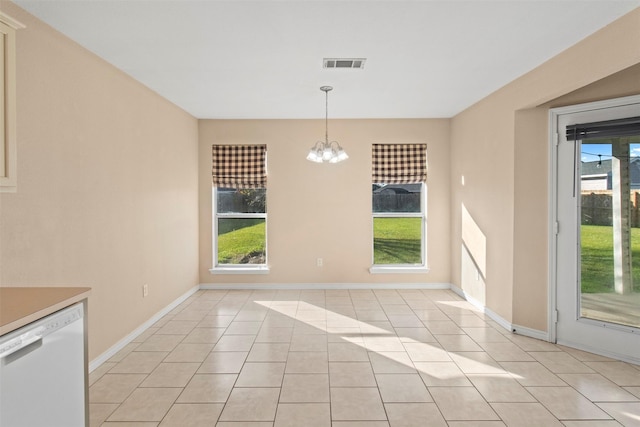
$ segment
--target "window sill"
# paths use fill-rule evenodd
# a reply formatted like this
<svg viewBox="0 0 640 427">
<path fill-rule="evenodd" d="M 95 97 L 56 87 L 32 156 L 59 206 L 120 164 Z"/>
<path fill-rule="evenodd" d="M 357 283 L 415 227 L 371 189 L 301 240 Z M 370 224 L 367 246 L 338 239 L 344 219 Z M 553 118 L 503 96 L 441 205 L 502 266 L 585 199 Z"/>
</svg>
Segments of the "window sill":
<svg viewBox="0 0 640 427">
<path fill-rule="evenodd" d="M 261 266 L 249 267 L 245 266 L 231 267 L 216 267 L 209 269 L 210 274 L 215 275 L 238 274 L 269 274 L 269 267 L 265 265 Z"/>
<path fill-rule="evenodd" d="M 415 266 L 403 265 L 399 266 L 385 265 L 380 265 L 378 266 L 372 266 L 369 270 L 370 274 L 393 274 L 402 273 L 400 274 L 415 273 L 422 274 L 427 273 L 430 271 L 428 267 L 424 266 Z"/>
</svg>

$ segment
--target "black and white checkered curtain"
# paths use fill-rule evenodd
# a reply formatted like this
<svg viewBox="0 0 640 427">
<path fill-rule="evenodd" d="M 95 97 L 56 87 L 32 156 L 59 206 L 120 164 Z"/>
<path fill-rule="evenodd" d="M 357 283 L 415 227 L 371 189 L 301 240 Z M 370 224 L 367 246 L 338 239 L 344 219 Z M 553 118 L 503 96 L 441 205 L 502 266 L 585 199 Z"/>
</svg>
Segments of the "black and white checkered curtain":
<svg viewBox="0 0 640 427">
<path fill-rule="evenodd" d="M 241 189 L 254 188 L 262 188 L 266 187 L 267 176 L 266 169 L 266 145 L 212 145 L 212 169 L 213 185 L 216 187 L 237 188 Z"/>
<path fill-rule="evenodd" d="M 427 144 L 373 144 L 372 149 L 372 183 L 397 184 L 402 184 L 426 182 L 427 174 Z"/>
</svg>

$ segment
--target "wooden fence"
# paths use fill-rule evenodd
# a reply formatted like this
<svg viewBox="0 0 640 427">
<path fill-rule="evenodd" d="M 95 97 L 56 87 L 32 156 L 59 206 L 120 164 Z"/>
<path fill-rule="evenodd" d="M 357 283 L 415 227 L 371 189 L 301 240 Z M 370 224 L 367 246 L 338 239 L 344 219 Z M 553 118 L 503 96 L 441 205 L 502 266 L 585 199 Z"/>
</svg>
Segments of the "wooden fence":
<svg viewBox="0 0 640 427">
<path fill-rule="evenodd" d="M 599 225 L 612 226 L 612 190 L 599 190 L 597 191 L 586 191 L 581 193 L 581 204 L 582 202 L 581 216 L 582 224 L 587 225 Z M 640 191 L 631 191 L 630 196 L 631 203 L 630 212 L 631 227 L 640 228 Z"/>
<path fill-rule="evenodd" d="M 379 213 L 380 212 L 420 212 L 421 210 L 420 206 L 421 196 L 419 192 L 415 193 L 398 194 L 390 193 L 375 193 L 374 191 L 372 200 L 373 206 L 373 212 Z"/>
</svg>

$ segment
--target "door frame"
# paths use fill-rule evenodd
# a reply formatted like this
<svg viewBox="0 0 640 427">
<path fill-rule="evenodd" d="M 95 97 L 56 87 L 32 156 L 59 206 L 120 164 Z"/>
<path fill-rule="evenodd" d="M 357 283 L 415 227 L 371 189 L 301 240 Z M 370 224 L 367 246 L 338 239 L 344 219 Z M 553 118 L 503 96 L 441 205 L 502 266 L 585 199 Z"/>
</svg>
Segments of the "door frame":
<svg viewBox="0 0 640 427">
<path fill-rule="evenodd" d="M 560 116 L 568 114 L 585 112 L 622 106 L 632 104 L 640 103 L 640 95 L 624 97 L 549 109 L 549 142 L 548 146 L 549 154 L 548 204 L 548 251 L 549 255 L 548 262 L 549 269 L 548 274 L 548 341 L 557 343 L 557 329 L 558 311 L 557 296 L 558 286 L 557 279 L 558 253 L 557 248 L 559 227 L 558 218 L 558 155 L 557 149 L 560 138 L 558 130 L 558 120 Z"/>
</svg>

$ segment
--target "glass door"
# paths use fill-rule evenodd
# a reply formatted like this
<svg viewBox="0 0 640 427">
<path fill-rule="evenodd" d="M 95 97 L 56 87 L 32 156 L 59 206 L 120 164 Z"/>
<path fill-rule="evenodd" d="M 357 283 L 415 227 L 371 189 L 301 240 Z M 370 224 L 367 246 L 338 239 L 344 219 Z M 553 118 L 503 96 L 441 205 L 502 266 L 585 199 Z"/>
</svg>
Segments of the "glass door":
<svg viewBox="0 0 640 427">
<path fill-rule="evenodd" d="M 614 125 L 618 119 L 640 114 L 640 103 L 595 109 L 592 104 L 581 111 L 559 111 L 553 118 L 559 141 L 554 153 L 555 217 L 557 228 L 555 247 L 555 277 L 557 314 L 556 335 L 558 343 L 638 363 L 640 359 L 640 135 L 627 135 L 622 132 L 610 132 L 599 138 L 586 131 L 581 134 L 575 129 L 579 124 L 608 122 Z"/>
</svg>

